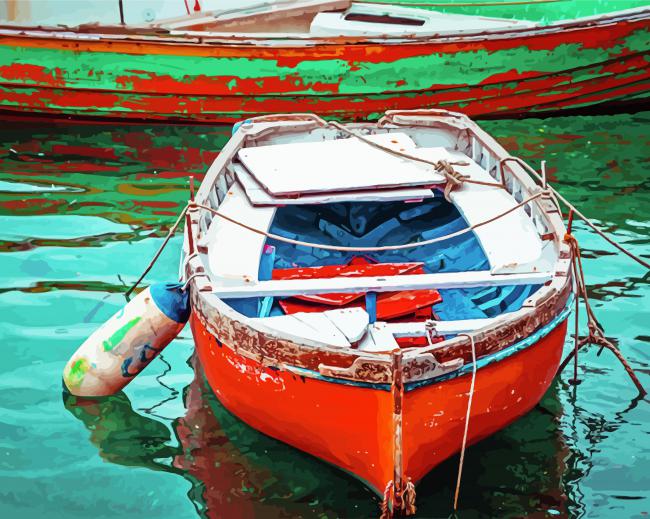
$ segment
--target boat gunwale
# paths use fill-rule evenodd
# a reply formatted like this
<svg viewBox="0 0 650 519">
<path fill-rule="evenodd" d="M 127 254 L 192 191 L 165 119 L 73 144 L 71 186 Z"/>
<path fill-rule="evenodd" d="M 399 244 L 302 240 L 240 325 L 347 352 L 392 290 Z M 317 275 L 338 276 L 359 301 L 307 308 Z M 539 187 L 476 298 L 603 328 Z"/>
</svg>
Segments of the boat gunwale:
<svg viewBox="0 0 650 519">
<path fill-rule="evenodd" d="M 221 44 L 236 47 L 259 47 L 261 42 L 267 42 L 266 48 L 303 47 L 312 47 L 336 45 L 356 45 L 360 44 L 377 45 L 461 44 L 491 40 L 507 40 L 518 38 L 544 36 L 569 30 L 597 29 L 607 26 L 646 20 L 650 21 L 650 6 L 642 6 L 614 12 L 559 21 L 546 25 L 537 25 L 529 27 L 495 29 L 466 33 L 450 34 L 441 36 L 434 33 L 429 35 L 319 37 L 301 33 L 224 33 L 201 31 L 172 31 L 164 32 L 157 28 L 153 29 L 148 26 L 117 26 L 101 25 L 69 27 L 65 26 L 52 27 L 46 26 L 18 26 L 7 24 L 0 24 L 0 45 L 3 38 L 11 37 L 36 40 L 50 39 L 88 43 L 130 43 L 137 45 L 144 43 L 152 43 L 164 46 L 194 46 L 208 47 Z M 122 32 L 101 32 L 102 29 L 107 30 L 118 29 Z"/>
<path fill-rule="evenodd" d="M 307 339 L 287 336 L 258 323 L 252 324 L 249 319 L 233 309 L 211 292 L 210 282 L 205 274 L 207 265 L 196 255 L 184 264 L 186 279 L 199 272 L 204 274 L 191 280 L 193 309 L 206 328 L 220 342 L 242 355 L 280 369 L 303 368 L 316 370 L 322 375 L 357 381 L 390 384 L 393 377 L 391 370 L 391 353 L 374 353 L 346 348 L 338 348 Z M 528 336 L 554 319 L 564 311 L 571 292 L 570 249 L 562 240 L 566 230 L 557 210 L 547 212 L 553 206 L 549 200 L 545 209 L 537 198 L 532 203 L 537 205 L 544 220 L 553 234 L 558 253 L 552 279 L 525 301 L 521 309 L 502 315 L 490 325 L 471 333 L 480 356 L 504 349 L 518 340 Z M 246 134 L 246 128 L 235 133 L 208 172 L 197 194 L 197 201 L 208 203 L 208 196 L 221 174 L 247 138 L 262 138 L 270 133 L 301 133 L 320 126 L 305 114 L 260 117 L 256 119 L 257 134 Z M 422 126 L 446 126 L 459 131 L 466 130 L 483 145 L 485 149 L 499 157 L 511 156 L 494 139 L 463 114 L 439 110 L 392 111 L 376 124 L 351 124 L 350 127 L 385 128 L 388 121 L 392 129 L 402 126 L 417 126 L 413 120 L 419 120 Z M 404 349 L 404 383 L 433 378 L 445 371 L 444 362 L 438 362 L 446 357 L 468 358 L 470 354 L 470 340 L 463 335 L 444 341 L 444 346 Z M 540 188 L 519 164 L 510 161 L 506 167 L 522 186 L 530 192 Z M 200 238 L 198 211 L 193 214 L 191 228 L 196 240 Z M 218 339 L 226 334 L 227 340 Z"/>
<path fill-rule="evenodd" d="M 549 334 L 567 318 L 572 309 L 570 298 L 564 309 L 548 323 L 535 330 L 532 334 L 500 350 L 485 355 L 477 359 L 476 368 L 480 370 L 492 364 L 524 351 L 529 348 L 535 346 L 537 342 Z M 322 381 L 391 392 L 392 383 L 383 383 L 367 381 L 360 381 L 345 379 L 324 375 L 317 371 L 296 366 L 284 365 L 282 369 L 299 376 L 304 376 Z M 405 383 L 403 388 L 407 392 L 462 376 L 469 375 L 474 364 L 470 362 L 462 365 L 459 369 L 421 380 L 412 380 Z M 202 324 L 209 328 L 209 324 L 201 320 Z"/>
</svg>

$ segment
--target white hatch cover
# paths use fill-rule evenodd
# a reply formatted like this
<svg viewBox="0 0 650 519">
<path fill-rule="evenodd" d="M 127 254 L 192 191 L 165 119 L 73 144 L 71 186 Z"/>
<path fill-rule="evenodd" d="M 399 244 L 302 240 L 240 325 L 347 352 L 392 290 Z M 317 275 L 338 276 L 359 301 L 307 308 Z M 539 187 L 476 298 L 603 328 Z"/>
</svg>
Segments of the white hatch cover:
<svg viewBox="0 0 650 519">
<path fill-rule="evenodd" d="M 238 152 L 238 157 L 251 174 L 266 191 L 275 196 L 285 196 L 312 193 L 338 192 L 403 187 L 428 186 L 444 183 L 445 178 L 428 165 L 397 157 L 354 138 L 346 138 L 326 141 L 284 144 L 245 148 Z M 379 134 L 371 138 L 385 146 L 408 152 L 414 149 L 413 141 L 405 134 Z M 449 151 L 437 147 L 434 160 L 450 160 Z"/>
</svg>

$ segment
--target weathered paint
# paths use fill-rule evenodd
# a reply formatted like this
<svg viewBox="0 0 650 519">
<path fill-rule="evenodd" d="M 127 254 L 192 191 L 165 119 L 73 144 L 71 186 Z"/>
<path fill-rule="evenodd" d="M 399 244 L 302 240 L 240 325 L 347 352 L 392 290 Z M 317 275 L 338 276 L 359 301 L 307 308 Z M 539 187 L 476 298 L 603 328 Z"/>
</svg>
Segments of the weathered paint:
<svg viewBox="0 0 650 519">
<path fill-rule="evenodd" d="M 190 321 L 200 362 L 212 388 L 225 407 L 247 423 L 264 433 L 329 462 L 357 476 L 378 494 L 382 493 L 387 483 L 395 478 L 396 469 L 394 451 L 394 395 L 382 387 L 353 386 L 335 381 L 304 377 L 289 370 L 272 368 L 238 353 L 235 345 L 225 345 L 218 340 L 194 313 Z M 566 333 L 566 314 L 563 320 L 546 329 L 534 343 L 504 359 L 479 369 L 469 439 L 473 443 L 504 427 L 531 409 L 539 400 L 550 384 L 558 367 Z M 470 375 L 457 377 L 402 393 L 402 478 L 410 477 L 415 483 L 437 465 L 460 449 Z"/>
<path fill-rule="evenodd" d="M 451 337 L 442 343 L 386 352 L 370 352 L 352 348 L 335 348 L 326 343 L 285 334 L 244 318 L 214 295 L 210 277 L 192 275 L 206 271 L 205 259 L 194 256 L 184 262 L 185 279 L 191 279 L 192 314 L 191 323 L 199 360 L 216 395 L 229 410 L 257 429 L 355 474 L 380 496 L 391 481 L 398 486 L 391 503 L 399 506 L 399 496 L 409 479 L 416 483 L 423 475 L 460 448 L 462 437 L 458 432 L 464 418 L 471 375 L 468 368 L 476 351 L 476 365 L 481 383 L 477 385 L 476 426 L 470 429 L 470 444 L 501 428 L 533 408 L 548 387 L 558 367 L 566 331 L 567 308 L 572 284 L 570 269 L 571 251 L 561 238 L 567 233 L 555 205 L 540 201 L 538 223 L 549 230 L 558 252 L 552 282 L 543 286 L 519 309 L 466 336 Z M 436 135 L 443 131 L 462 150 L 493 164 L 506 158 L 508 153 L 466 116 L 441 110 L 387 113 L 381 123 L 356 125 L 357 131 L 407 127 L 415 136 Z M 264 143 L 273 142 L 273 123 L 282 124 L 282 140 L 299 140 L 314 128 L 303 123 L 311 120 L 308 114 L 271 117 L 250 124 L 245 138 L 255 139 L 263 133 Z M 211 193 L 227 173 L 227 166 L 245 142 L 242 132 L 237 131 L 207 175 L 195 199 L 218 208 Z M 507 190 L 512 193 L 520 186 L 524 194 L 538 188 L 524 171 L 509 163 L 502 167 Z M 201 244 L 208 224 L 201 221 L 207 212 L 196 211 L 185 231 Z"/>
<path fill-rule="evenodd" d="M 269 42 L 216 41 L 212 43 L 188 43 L 181 38 L 171 42 L 162 38 L 124 41 L 105 36 L 58 38 L 52 34 L 21 36 L 7 34 L 0 36 L 0 109 L 16 111 L 32 111 L 62 115 L 191 120 L 206 122 L 237 120 L 253 114 L 301 111 L 312 111 L 325 115 L 348 118 L 370 118 L 388 109 L 403 109 L 434 106 L 460 110 L 474 116 L 508 115 L 576 107 L 642 95 L 650 85 L 650 12 L 647 8 L 625 18 L 621 16 L 589 23 L 521 30 L 503 34 L 425 40 L 376 42 L 372 41 L 346 42 L 340 40 Z"/>
<path fill-rule="evenodd" d="M 110 351 L 122 341 L 130 330 L 143 318 L 139 316 L 133 319 L 120 328 L 116 331 L 106 340 L 102 342 L 102 344 L 104 351 Z"/>
<path fill-rule="evenodd" d="M 68 374 L 63 376 L 67 376 L 68 383 L 74 388 L 79 387 L 83 381 L 86 374 L 90 369 L 90 365 L 84 357 L 75 361 L 69 368 Z"/>
<path fill-rule="evenodd" d="M 468 434 L 468 444 L 473 444 L 501 429 L 525 414 L 537 404 L 550 385 L 558 369 L 566 333 L 567 323 L 566 318 L 546 335 L 531 346 L 507 358 L 478 369 Z M 403 416 L 403 428 L 404 474 L 417 482 L 435 466 L 460 450 L 462 440 L 471 374 L 448 380 L 405 393 Z"/>
</svg>

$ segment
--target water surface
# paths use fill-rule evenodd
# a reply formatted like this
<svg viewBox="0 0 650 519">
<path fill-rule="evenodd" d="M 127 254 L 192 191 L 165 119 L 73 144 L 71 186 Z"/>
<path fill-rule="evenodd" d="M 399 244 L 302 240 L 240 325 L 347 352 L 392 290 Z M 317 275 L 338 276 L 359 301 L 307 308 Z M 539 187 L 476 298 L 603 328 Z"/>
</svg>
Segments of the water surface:
<svg viewBox="0 0 650 519">
<path fill-rule="evenodd" d="M 226 412 L 191 366 L 192 343 L 189 328 L 119 396 L 87 402 L 62 398 L 60 373 L 67 359 L 88 334 L 125 303 L 122 292 L 140 273 L 188 197 L 188 175 L 199 179 L 230 135 L 229 127 L 65 125 L 10 122 L 0 125 L 0 406 L 0 516 L 28 518 L 143 517 L 295 518 L 377 517 L 378 499 L 356 480 L 321 462 L 256 432 Z M 606 351 L 599 357 L 594 350 L 580 356 L 580 376 L 585 380 L 577 389 L 558 379 L 538 407 L 516 423 L 467 451 L 459 517 L 576 517 L 611 518 L 648 517 L 650 435 L 648 399 L 638 401 L 624 371 Z M 629 115 L 481 123 L 511 151 L 537 165 L 545 158 L 550 180 L 569 198 L 633 251 L 648 257 L 650 221 L 650 136 L 650 112 Z M 608 335 L 614 338 L 649 389 L 650 294 L 648 273 L 578 226 L 577 236 L 583 247 L 590 294 Z M 453 458 L 431 473 L 418 487 L 419 518 L 449 516 L 458 459 Z M 151 282 L 175 279 L 180 238 L 175 238 L 148 278 Z"/>
</svg>

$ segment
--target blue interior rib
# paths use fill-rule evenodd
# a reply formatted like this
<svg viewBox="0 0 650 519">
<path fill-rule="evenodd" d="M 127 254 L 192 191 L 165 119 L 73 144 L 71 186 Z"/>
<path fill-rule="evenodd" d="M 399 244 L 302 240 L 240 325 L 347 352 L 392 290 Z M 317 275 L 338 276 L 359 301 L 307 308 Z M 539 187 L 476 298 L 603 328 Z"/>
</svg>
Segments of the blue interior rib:
<svg viewBox="0 0 650 519">
<path fill-rule="evenodd" d="M 290 205 L 278 208 L 270 232 L 282 236 L 302 241 L 322 244 L 366 247 L 412 243 L 450 234 L 467 228 L 467 224 L 454 206 L 437 193 L 435 197 L 416 202 L 347 202 L 317 205 Z M 470 231 L 453 238 L 439 242 L 407 249 L 361 253 L 332 251 L 287 243 L 271 239 L 266 242 L 276 248 L 274 268 L 309 267 L 346 264 L 356 256 L 362 255 L 371 261 L 385 263 L 422 262 L 427 273 L 488 270 L 489 263 L 474 233 Z M 522 302 L 540 286 L 523 286 L 485 287 L 470 289 L 446 289 L 440 291 L 444 301 L 434 306 L 434 313 L 443 320 L 449 320 L 491 317 L 521 308 Z M 236 310 L 248 316 L 257 316 L 260 308 L 258 297 L 226 301 Z M 270 315 L 282 315 L 276 301 L 271 308 Z"/>
</svg>

